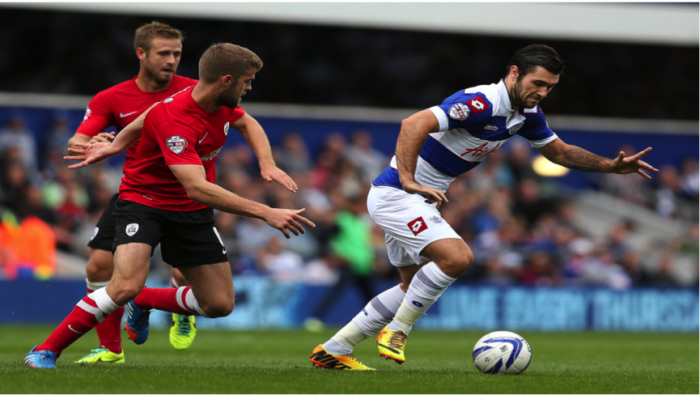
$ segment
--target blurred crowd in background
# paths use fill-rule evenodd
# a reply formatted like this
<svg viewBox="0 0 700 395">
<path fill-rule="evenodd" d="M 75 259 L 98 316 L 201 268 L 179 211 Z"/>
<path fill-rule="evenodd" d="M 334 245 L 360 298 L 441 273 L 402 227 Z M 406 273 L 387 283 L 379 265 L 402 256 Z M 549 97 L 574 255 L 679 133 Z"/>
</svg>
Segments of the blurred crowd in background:
<svg viewBox="0 0 700 395">
<path fill-rule="evenodd" d="M 211 43 L 232 42 L 251 49 L 261 57 L 265 64 L 246 99 L 252 102 L 367 106 L 393 108 L 426 108 L 440 102 L 459 89 L 498 81 L 505 75 L 507 62 L 517 49 L 541 40 L 525 38 L 289 24 L 168 17 L 166 22 L 185 32 L 184 51 L 178 74 L 197 79 L 199 57 Z M 0 42 L 0 91 L 80 94 L 90 95 L 133 77 L 138 71 L 133 45 L 134 30 L 142 24 L 164 18 L 14 9 L 3 9 L 0 13 L 0 36 L 14 38 Z M 698 50 L 694 46 L 647 45 L 546 39 L 546 43 L 556 49 L 567 62 L 563 83 L 550 94 L 545 109 L 549 114 L 568 115 L 698 120 Z"/>
<path fill-rule="evenodd" d="M 629 239 L 638 226 L 633 218 L 625 219 L 605 231 L 605 237 L 595 238 L 576 226 L 577 204 L 556 184 L 537 175 L 531 165 L 535 152 L 524 140 L 516 138 L 486 161 L 454 182 L 447 194 L 450 203 L 443 206 L 442 215 L 473 249 L 476 263 L 460 281 L 531 286 L 592 285 L 622 289 L 634 286 L 671 286 L 680 284 L 670 273 L 679 254 L 690 255 L 695 262 L 694 277 L 680 285 L 697 284 L 698 238 L 698 217 L 683 217 L 682 205 L 698 206 L 698 162 L 689 158 L 679 167 L 664 167 L 651 183 L 636 175 L 596 175 L 600 188 L 630 203 L 653 210 L 661 217 L 682 219 L 690 226 L 683 236 L 668 243 L 652 243 L 641 249 L 630 246 Z M 338 293 L 346 286 L 356 286 L 372 298 L 372 282 L 378 278 L 398 279 L 398 274 L 388 261 L 382 232 L 368 217 L 365 200 L 372 181 L 388 164 L 389 158 L 374 148 L 370 132 L 358 130 L 348 138 L 340 134 L 330 134 L 320 152 L 310 153 L 305 140 L 313 136 L 289 132 L 280 146 L 273 146 L 276 163 L 296 180 L 300 190 L 295 195 L 276 183 L 267 183 L 260 176 L 256 157 L 246 144 L 223 149 L 217 161 L 218 184 L 246 198 L 282 208 L 306 208 L 306 216 L 318 225 L 304 236 L 288 240 L 262 221 L 219 212 L 215 217 L 235 275 L 267 275 L 276 281 L 336 285 Z M 45 132 L 46 140 L 39 145 L 19 115 L 0 128 L 0 248 L 1 278 L 15 278 L 29 259 L 41 262 L 30 269 L 35 276 L 52 277 L 55 261 L 51 248 L 85 258 L 90 254 L 86 245 L 97 221 L 120 184 L 121 167 L 102 163 L 79 170 L 69 170 L 63 158 L 72 131 L 60 111 L 56 111 L 52 130 Z M 169 277 L 167 265 L 158 262 L 161 254 L 155 251 L 153 273 Z"/>
</svg>

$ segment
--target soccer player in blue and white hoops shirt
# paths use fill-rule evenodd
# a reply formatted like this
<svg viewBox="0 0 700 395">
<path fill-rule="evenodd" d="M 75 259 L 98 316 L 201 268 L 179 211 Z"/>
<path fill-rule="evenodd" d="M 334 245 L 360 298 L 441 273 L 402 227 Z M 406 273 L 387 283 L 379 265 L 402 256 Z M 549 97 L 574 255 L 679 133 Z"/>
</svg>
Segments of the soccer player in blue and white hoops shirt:
<svg viewBox="0 0 700 395">
<path fill-rule="evenodd" d="M 442 218 L 438 209 L 443 202 L 448 202 L 445 192 L 456 177 L 475 167 L 517 134 L 524 138 L 550 161 L 573 170 L 621 174 L 636 173 L 650 180 L 645 171 L 659 171 L 640 159 L 652 150 L 650 148 L 628 157 L 622 152 L 614 159 L 605 158 L 565 143 L 550 129 L 538 104 L 558 83 L 566 64 L 553 48 L 537 44 L 518 49 L 509 63 L 506 77 L 496 84 L 478 86 L 458 91 L 441 104 L 414 114 L 402 122 L 395 155 L 386 170 L 375 179 L 368 195 L 368 211 L 374 221 L 383 229 L 390 261 L 400 272 L 402 283 L 376 296 L 356 317 L 329 340 L 313 350 L 310 360 L 316 366 L 330 369 L 371 370 L 351 355 L 354 346 L 379 332 L 377 339 L 380 356 L 401 363 L 405 362 L 404 351 L 411 328 L 453 282 L 467 271 L 473 262 L 473 255 L 468 245 Z"/>
</svg>

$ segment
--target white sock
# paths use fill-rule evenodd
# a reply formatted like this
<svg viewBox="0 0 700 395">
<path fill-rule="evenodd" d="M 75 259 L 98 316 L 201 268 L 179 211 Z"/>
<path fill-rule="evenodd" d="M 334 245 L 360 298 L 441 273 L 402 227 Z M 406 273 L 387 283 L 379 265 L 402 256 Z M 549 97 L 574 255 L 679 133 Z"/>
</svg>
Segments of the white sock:
<svg viewBox="0 0 700 395">
<path fill-rule="evenodd" d="M 407 293 L 392 322 L 388 325 L 388 329 L 393 330 L 403 330 L 408 334 L 417 320 L 437 301 L 447 287 L 457 279 L 448 276 L 438 268 L 433 261 L 424 266 L 417 272 L 410 285 Z"/>
<path fill-rule="evenodd" d="M 401 289 L 400 284 L 385 291 L 374 298 L 354 317 L 352 321 L 335 334 L 332 338 L 323 345 L 326 351 L 334 355 L 347 355 L 351 354 L 354 347 L 364 340 L 378 333 L 380 329 L 387 325 L 394 316 L 400 306 L 405 294 Z"/>
<path fill-rule="evenodd" d="M 180 307 L 189 312 L 193 315 L 199 315 L 204 317 L 209 318 L 203 311 L 195 297 L 193 291 L 192 293 L 191 287 L 187 286 L 188 287 L 179 287 L 176 295 L 177 301 Z M 184 304 L 182 296 L 183 293 L 185 293 Z"/>
<path fill-rule="evenodd" d="M 97 282 L 93 282 L 89 281 L 90 280 L 86 278 L 86 280 L 87 288 L 93 292 L 105 287 L 109 285 L 110 281 Z"/>
<path fill-rule="evenodd" d="M 94 301 L 100 311 L 106 316 L 114 311 L 120 307 L 110 298 L 106 291 L 106 286 L 91 293 L 88 297 Z"/>
</svg>

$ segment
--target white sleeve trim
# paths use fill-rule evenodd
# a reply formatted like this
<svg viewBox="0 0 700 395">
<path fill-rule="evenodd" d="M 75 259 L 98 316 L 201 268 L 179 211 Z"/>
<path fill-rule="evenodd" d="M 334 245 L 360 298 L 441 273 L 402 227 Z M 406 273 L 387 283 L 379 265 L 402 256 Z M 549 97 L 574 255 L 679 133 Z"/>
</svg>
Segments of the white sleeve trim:
<svg viewBox="0 0 700 395">
<path fill-rule="evenodd" d="M 439 131 L 442 132 L 449 130 L 449 121 L 446 114 L 445 113 L 439 106 L 434 106 L 430 108 L 429 109 L 436 117 L 439 123 L 439 127 L 440 127 Z"/>
<path fill-rule="evenodd" d="M 534 141 L 528 140 L 530 144 L 533 148 L 539 148 L 543 147 L 553 141 L 557 139 L 558 137 L 554 132 L 553 135 L 547 138 L 542 140 Z"/>
</svg>

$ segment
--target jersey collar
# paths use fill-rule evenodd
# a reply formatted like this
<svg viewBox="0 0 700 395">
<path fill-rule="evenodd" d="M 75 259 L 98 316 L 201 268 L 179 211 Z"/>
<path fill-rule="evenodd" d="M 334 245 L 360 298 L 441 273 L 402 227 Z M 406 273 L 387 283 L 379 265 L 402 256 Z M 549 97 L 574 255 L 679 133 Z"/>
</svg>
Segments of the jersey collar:
<svg viewBox="0 0 700 395">
<path fill-rule="evenodd" d="M 514 113 L 506 85 L 502 78 L 497 85 L 497 103 L 494 110 L 493 115 L 507 118 L 507 126 L 511 127 L 514 125 L 525 121 L 525 117 L 518 111 Z"/>
</svg>

